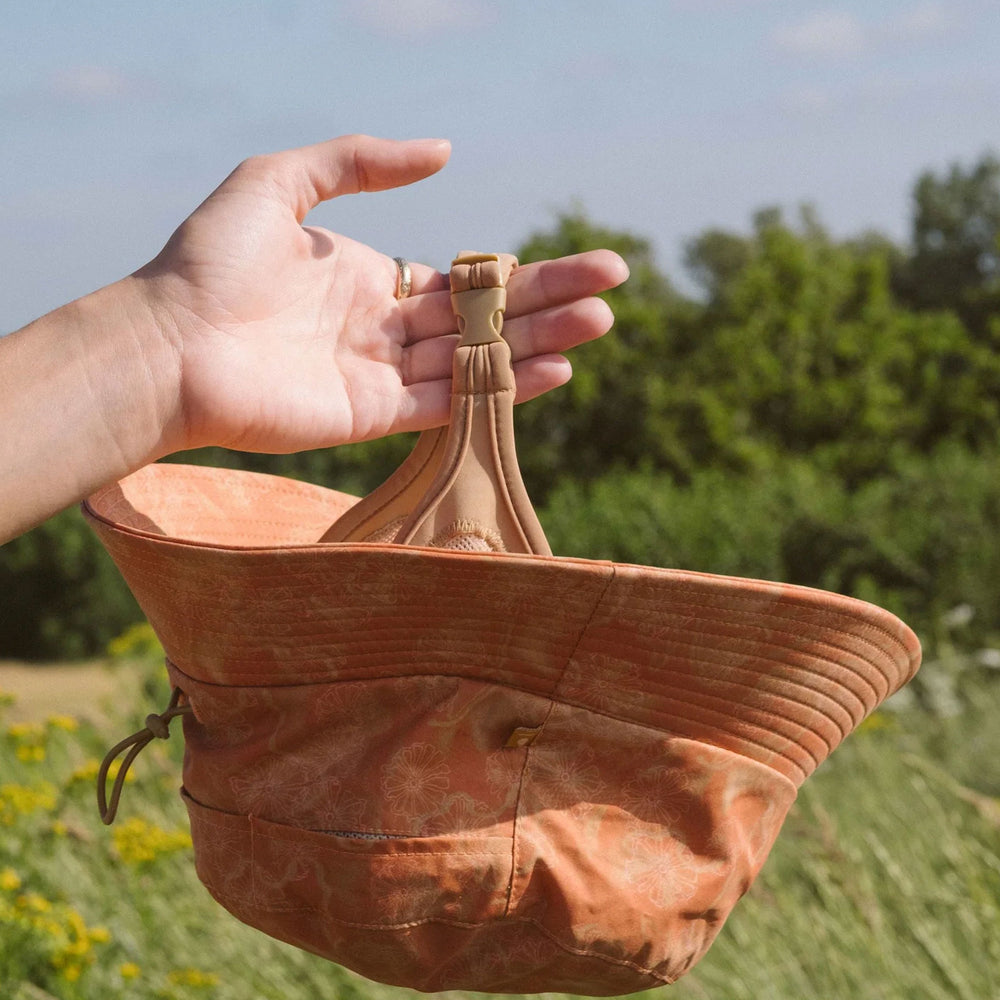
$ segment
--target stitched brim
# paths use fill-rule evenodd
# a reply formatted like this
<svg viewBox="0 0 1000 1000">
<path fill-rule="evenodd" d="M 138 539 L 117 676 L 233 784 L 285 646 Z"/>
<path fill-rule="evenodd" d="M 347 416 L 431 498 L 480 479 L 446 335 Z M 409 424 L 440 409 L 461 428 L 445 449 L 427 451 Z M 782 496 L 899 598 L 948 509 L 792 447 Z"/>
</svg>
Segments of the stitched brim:
<svg viewBox="0 0 1000 1000">
<path fill-rule="evenodd" d="M 313 541 L 355 500 L 339 492 L 258 473 L 155 464 L 92 496 L 83 507 L 162 641 L 167 655 L 189 675 L 209 683 L 256 686 L 418 675 L 450 675 L 490 681 L 736 752 L 775 769 L 798 786 L 872 710 L 915 674 L 921 654 L 916 636 L 892 614 L 865 602 L 794 585 L 578 559 L 455 552 L 424 548 L 366 544 L 318 544 Z"/>
</svg>

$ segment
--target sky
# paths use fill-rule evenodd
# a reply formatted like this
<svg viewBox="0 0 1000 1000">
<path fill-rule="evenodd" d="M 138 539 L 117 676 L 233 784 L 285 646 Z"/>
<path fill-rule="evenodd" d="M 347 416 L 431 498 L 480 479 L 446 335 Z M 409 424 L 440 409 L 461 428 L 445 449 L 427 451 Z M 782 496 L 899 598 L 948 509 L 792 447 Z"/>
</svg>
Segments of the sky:
<svg viewBox="0 0 1000 1000">
<path fill-rule="evenodd" d="M 397 255 L 445 269 L 459 249 L 508 250 L 555 223 L 558 213 L 580 208 L 595 222 L 651 240 L 660 266 L 683 287 L 684 244 L 710 226 L 745 232 L 755 210 L 812 203 L 831 232 L 844 237 L 875 228 L 904 243 L 908 237 L 913 183 L 924 170 L 942 171 L 1000 149 L 1000 7 L 995 0 L 873 0 L 820 3 L 775 0 L 351 0 L 113 2 L 109 0 L 10 0 L 0 21 L 0 332 L 9 332 L 50 309 L 131 272 L 154 256 L 175 228 L 242 158 L 354 132 L 395 137 L 446 137 L 453 141 L 453 159 L 440 175 L 403 190 L 343 198 L 318 208 L 308 220 Z"/>
</svg>

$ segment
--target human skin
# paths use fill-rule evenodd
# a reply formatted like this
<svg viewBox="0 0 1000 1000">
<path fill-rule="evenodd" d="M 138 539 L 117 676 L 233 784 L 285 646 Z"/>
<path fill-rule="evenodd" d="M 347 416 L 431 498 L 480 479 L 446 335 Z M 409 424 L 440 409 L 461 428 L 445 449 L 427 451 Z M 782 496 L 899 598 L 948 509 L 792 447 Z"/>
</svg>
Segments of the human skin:
<svg viewBox="0 0 1000 1000">
<path fill-rule="evenodd" d="M 0 542 L 8 540 L 100 487 L 173 452 L 208 445 L 275 453 L 333 446 L 447 422 L 451 356 L 457 339 L 446 274 L 413 262 L 411 296 L 396 300 L 397 266 L 391 258 L 328 230 L 302 225 L 307 213 L 322 201 L 362 191 L 380 191 L 418 181 L 444 167 L 451 149 L 444 140 L 395 141 L 362 136 L 346 136 L 308 147 L 252 158 L 241 164 L 176 231 L 158 256 L 136 273 L 54 311 L 0 341 Z M 509 281 L 505 334 L 511 346 L 520 402 L 564 383 L 572 372 L 561 352 L 606 333 L 613 319 L 608 306 L 594 295 L 622 283 L 628 272 L 623 260 L 607 250 L 518 267 Z"/>
</svg>

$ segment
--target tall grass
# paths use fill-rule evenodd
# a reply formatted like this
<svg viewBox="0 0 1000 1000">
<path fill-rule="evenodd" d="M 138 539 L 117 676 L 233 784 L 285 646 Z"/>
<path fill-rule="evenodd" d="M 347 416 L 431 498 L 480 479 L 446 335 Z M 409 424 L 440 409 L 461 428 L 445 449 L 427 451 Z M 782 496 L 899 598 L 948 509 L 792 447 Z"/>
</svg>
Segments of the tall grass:
<svg viewBox="0 0 1000 1000">
<path fill-rule="evenodd" d="M 925 668 L 951 677 L 948 698 L 938 704 L 926 682 L 909 701 L 874 716 L 806 783 L 759 881 L 738 907 L 706 958 L 669 992 L 678 1000 L 1000 1000 L 1000 697 L 1000 673 L 954 653 L 952 663 Z M 165 685 L 151 660 L 115 665 L 124 709 L 113 734 L 66 717 L 31 726 L 0 723 L 0 998 L 14 1000 L 387 1000 L 415 994 L 371 983 L 242 926 L 212 902 L 194 875 L 184 809 L 176 797 L 182 741 L 154 742 L 138 762 L 117 825 L 105 829 L 96 817 L 92 781 L 95 765 L 108 743 L 166 698 Z"/>
</svg>

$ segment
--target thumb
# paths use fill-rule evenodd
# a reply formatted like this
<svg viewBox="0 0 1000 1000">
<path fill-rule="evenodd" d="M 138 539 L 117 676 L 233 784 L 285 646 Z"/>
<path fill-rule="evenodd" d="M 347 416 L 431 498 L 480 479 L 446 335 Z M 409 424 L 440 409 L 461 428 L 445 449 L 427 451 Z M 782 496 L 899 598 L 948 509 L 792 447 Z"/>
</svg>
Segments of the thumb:
<svg viewBox="0 0 1000 1000">
<path fill-rule="evenodd" d="M 384 190 L 409 184 L 439 171 L 449 159 L 451 149 L 449 141 L 438 139 L 391 140 L 362 135 L 349 135 L 313 145 L 252 158 L 243 165 L 244 173 L 249 171 L 282 190 L 300 222 L 319 203 L 345 194 Z"/>
</svg>

